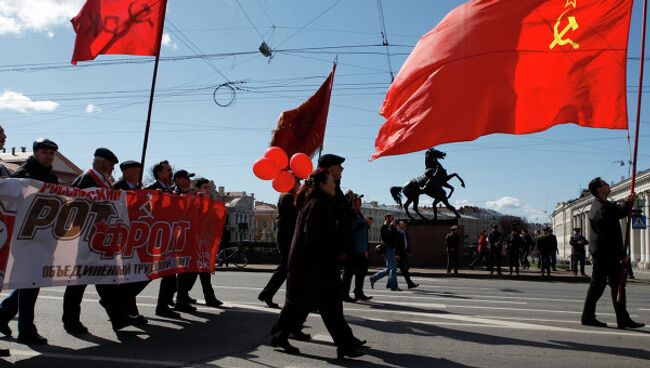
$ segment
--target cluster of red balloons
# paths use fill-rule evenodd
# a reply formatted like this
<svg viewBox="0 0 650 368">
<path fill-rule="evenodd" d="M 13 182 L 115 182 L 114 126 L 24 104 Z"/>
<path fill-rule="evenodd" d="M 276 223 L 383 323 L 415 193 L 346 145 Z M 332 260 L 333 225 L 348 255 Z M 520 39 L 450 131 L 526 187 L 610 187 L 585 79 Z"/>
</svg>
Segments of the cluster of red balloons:
<svg viewBox="0 0 650 368">
<path fill-rule="evenodd" d="M 295 181 L 294 176 L 303 179 L 307 178 L 313 170 L 313 165 L 309 156 L 304 153 L 296 153 L 289 159 L 287 154 L 282 148 L 274 146 L 267 149 L 263 157 L 255 162 L 253 166 L 253 171 L 255 176 L 263 180 L 272 180 L 272 185 L 275 190 L 282 193 L 288 192 L 293 188 Z M 291 171 L 286 168 L 289 166 Z"/>
</svg>

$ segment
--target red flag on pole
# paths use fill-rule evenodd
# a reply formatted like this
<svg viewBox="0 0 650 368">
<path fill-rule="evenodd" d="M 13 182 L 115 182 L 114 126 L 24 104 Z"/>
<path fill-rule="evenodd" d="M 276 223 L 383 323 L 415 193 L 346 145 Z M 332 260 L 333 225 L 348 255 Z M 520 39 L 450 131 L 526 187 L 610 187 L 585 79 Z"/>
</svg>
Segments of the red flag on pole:
<svg viewBox="0 0 650 368">
<path fill-rule="evenodd" d="M 159 55 L 163 29 L 166 0 L 87 0 L 78 15 L 71 20 L 74 29 L 77 35 L 72 60 L 72 64 L 82 61 L 93 60 L 100 54 L 122 54 L 146 56 L 155 56 Z"/>
<path fill-rule="evenodd" d="M 289 157 L 296 153 L 304 153 L 311 156 L 321 147 L 323 143 L 329 107 L 334 75 L 336 68 L 336 63 L 331 73 L 316 93 L 298 107 L 292 110 L 284 111 L 280 116 L 278 120 L 277 127 L 273 132 L 271 146 L 277 146 L 283 148 Z"/>
<path fill-rule="evenodd" d="M 585 127 L 623 129 L 627 127 L 626 82 L 626 59 L 632 0 L 558 0 L 546 1 L 472 0 L 453 10 L 431 31 L 421 38 L 390 87 L 380 112 L 387 120 L 378 133 L 372 158 L 418 151 L 443 143 L 472 140 L 493 133 L 523 134 L 543 131 L 557 124 L 574 123 Z"/>
</svg>

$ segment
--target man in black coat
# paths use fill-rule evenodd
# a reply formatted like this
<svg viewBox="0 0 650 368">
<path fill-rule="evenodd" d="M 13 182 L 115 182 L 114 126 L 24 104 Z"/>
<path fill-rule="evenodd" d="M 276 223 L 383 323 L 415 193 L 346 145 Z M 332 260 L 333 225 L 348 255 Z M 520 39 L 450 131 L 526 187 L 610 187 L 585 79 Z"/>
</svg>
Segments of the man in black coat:
<svg viewBox="0 0 650 368">
<path fill-rule="evenodd" d="M 177 287 L 177 277 L 175 273 L 174 275 L 165 276 L 161 278 L 158 300 L 156 310 L 156 315 L 176 319 L 180 318 L 180 314 L 169 307 L 174 305 L 173 297 Z M 167 160 L 165 160 L 155 164 L 153 168 L 153 174 L 155 179 L 154 183 L 146 187 L 147 190 L 159 190 L 166 193 L 174 194 L 173 177 L 171 166 Z"/>
<path fill-rule="evenodd" d="M 447 274 L 451 273 L 452 267 L 454 271 L 454 274 L 458 274 L 458 250 L 461 244 L 461 239 L 457 232 L 458 227 L 455 225 L 450 227 L 450 232 L 446 235 L 445 240 L 445 245 L 447 253 Z"/>
<path fill-rule="evenodd" d="M 625 289 L 622 290 L 620 302 L 617 297 L 620 280 L 623 270 L 623 265 L 629 261 L 623 242 L 620 220 L 627 217 L 635 198 L 634 194 L 629 196 L 627 202 L 617 204 L 607 200 L 611 190 L 607 182 L 598 177 L 589 182 L 589 190 L 594 197 L 589 214 L 589 220 L 592 232 L 589 248 L 593 261 L 593 268 L 591 282 L 587 295 L 581 319 L 583 325 L 606 327 L 606 324 L 597 320 L 595 312 L 597 302 L 602 295 L 608 283 L 610 287 L 612 300 L 616 314 L 618 329 L 643 327 L 644 324 L 633 321 L 626 309 L 626 302 Z"/>
<path fill-rule="evenodd" d="M 18 289 L 13 291 L 0 305 L 0 332 L 7 336 L 11 336 L 12 332 L 7 323 L 18 314 L 18 342 L 29 344 L 47 344 L 47 339 L 38 334 L 34 321 L 34 308 L 40 289 L 38 288 L 31 288 L 27 289 Z M 27 178 L 55 184 L 58 184 L 58 178 L 52 171 L 52 165 L 58 146 L 52 140 L 40 138 L 33 143 L 33 155 L 29 157 L 25 163 L 15 171 L 12 177 L 17 178 Z"/>
<path fill-rule="evenodd" d="M 287 277 L 287 263 L 292 240 L 294 235 L 295 226 L 298 212 L 295 206 L 295 195 L 299 187 L 300 181 L 296 180 L 294 186 L 290 192 L 281 194 L 278 203 L 278 215 L 276 220 L 277 228 L 276 240 L 277 242 L 277 248 L 280 254 L 280 262 L 267 284 L 258 296 L 259 300 L 265 302 L 268 307 L 273 308 L 279 308 L 279 305 L 273 302 L 273 298 Z"/>
<path fill-rule="evenodd" d="M 517 275 L 519 275 L 519 265 L 520 251 L 523 247 L 523 241 L 520 234 L 518 230 L 512 229 L 506 240 L 507 248 L 509 259 L 509 275 L 511 276 L 513 272 L 513 266 Z"/>
<path fill-rule="evenodd" d="M 149 281 L 127 283 L 119 285 L 119 294 L 122 300 L 123 307 L 128 315 L 130 323 L 134 325 L 144 325 L 148 323 L 148 319 L 140 314 L 136 302 L 136 298 L 139 293 L 143 291 L 149 283 Z M 128 191 L 140 189 L 140 185 L 139 181 L 142 168 L 142 163 L 132 160 L 126 160 L 119 165 L 122 172 L 122 178 L 114 184 L 114 188 L 120 190 Z"/>
<path fill-rule="evenodd" d="M 493 225 L 493 229 L 488 235 L 488 243 L 490 259 L 489 267 L 490 275 L 494 274 L 494 267 L 496 264 L 497 273 L 501 276 L 502 250 L 503 236 L 498 230 L 498 225 Z"/>
<path fill-rule="evenodd" d="M 114 167 L 118 160 L 114 153 L 106 148 L 98 148 L 95 152 L 92 167 L 73 181 L 71 187 L 80 189 L 99 188 L 105 188 L 112 189 L 113 187 L 110 180 Z M 66 331 L 71 334 L 83 334 L 88 333 L 88 329 L 80 322 L 81 304 L 83 299 L 83 295 L 87 286 L 88 285 L 74 285 L 66 287 L 63 300 L 63 311 L 62 320 Z M 96 284 L 95 286 L 100 298 L 100 303 L 105 309 L 111 321 L 112 327 L 116 331 L 130 325 L 126 312 L 123 307 L 120 294 L 120 287 L 116 284 Z"/>
<path fill-rule="evenodd" d="M 570 239 L 570 244 L 572 249 L 571 258 L 571 268 L 575 276 L 577 276 L 578 270 L 578 263 L 580 266 L 580 271 L 582 276 L 585 276 L 585 262 L 586 254 L 585 245 L 588 245 L 589 243 L 586 238 L 582 235 L 580 228 L 575 228 L 573 233 Z"/>
</svg>

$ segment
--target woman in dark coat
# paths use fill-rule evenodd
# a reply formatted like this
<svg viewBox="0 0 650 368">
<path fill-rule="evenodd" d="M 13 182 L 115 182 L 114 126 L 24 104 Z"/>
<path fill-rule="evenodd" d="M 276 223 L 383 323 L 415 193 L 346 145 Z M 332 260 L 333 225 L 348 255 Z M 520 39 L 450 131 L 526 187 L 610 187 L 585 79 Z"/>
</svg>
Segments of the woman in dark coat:
<svg viewBox="0 0 650 368">
<path fill-rule="evenodd" d="M 289 344 L 288 337 L 290 332 L 298 330 L 311 310 L 318 310 L 337 347 L 337 357 L 342 358 L 346 356 L 355 357 L 362 355 L 356 348 L 364 343 L 355 338 L 343 316 L 341 293 L 341 282 L 339 272 L 339 256 L 336 244 L 336 231 L 334 198 L 336 185 L 328 170 L 318 168 L 305 182 L 296 196 L 296 205 L 299 210 L 295 231 L 289 256 L 286 298 L 283 309 L 272 330 L 273 338 L 271 344 L 275 347 L 282 347 L 286 352 L 295 354 L 300 353 L 298 349 Z"/>
</svg>

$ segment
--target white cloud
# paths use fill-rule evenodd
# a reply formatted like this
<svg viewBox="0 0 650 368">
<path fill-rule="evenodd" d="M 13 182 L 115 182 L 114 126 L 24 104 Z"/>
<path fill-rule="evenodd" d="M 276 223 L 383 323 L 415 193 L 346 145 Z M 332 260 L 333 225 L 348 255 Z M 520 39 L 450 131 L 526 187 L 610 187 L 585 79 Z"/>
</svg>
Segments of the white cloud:
<svg viewBox="0 0 650 368">
<path fill-rule="evenodd" d="M 498 199 L 494 201 L 487 201 L 486 204 L 487 207 L 499 211 L 513 209 L 520 209 L 523 205 L 519 199 L 513 197 L 507 196 Z"/>
<path fill-rule="evenodd" d="M 67 26 L 71 28 L 70 23 L 70 19 L 76 15 L 82 7 L 84 0 L 0 0 L 0 34 L 20 34 L 26 31 L 46 32 L 56 27 L 63 26 Z"/>
<path fill-rule="evenodd" d="M 88 104 L 85 111 L 87 112 L 85 113 L 92 113 L 99 112 L 102 110 L 99 107 L 91 103 L 89 104 Z"/>
<path fill-rule="evenodd" d="M 505 213 L 508 212 L 515 215 L 525 217 L 536 222 L 543 222 L 548 221 L 548 214 L 544 211 L 534 208 L 518 199 L 510 196 L 505 196 L 496 200 L 486 202 L 486 207 Z"/>
<path fill-rule="evenodd" d="M 162 41 L 161 41 L 163 46 L 171 48 L 174 50 L 178 49 L 178 45 L 174 42 L 173 42 L 169 33 L 165 32 L 163 34 Z"/>
<path fill-rule="evenodd" d="M 56 34 L 52 31 L 47 31 L 47 38 L 51 38 L 50 39 L 54 37 L 55 35 Z"/>
<path fill-rule="evenodd" d="M 457 207 L 470 206 L 474 205 L 474 202 L 470 201 L 466 199 L 462 199 L 464 200 L 456 200 L 455 202 L 455 206 Z"/>
<path fill-rule="evenodd" d="M 11 110 L 23 113 L 28 113 L 30 110 L 35 111 L 52 111 L 58 108 L 59 104 L 57 102 L 44 100 L 45 101 L 34 101 L 21 93 L 5 90 L 3 94 L 0 97 L 0 110 Z"/>
</svg>

